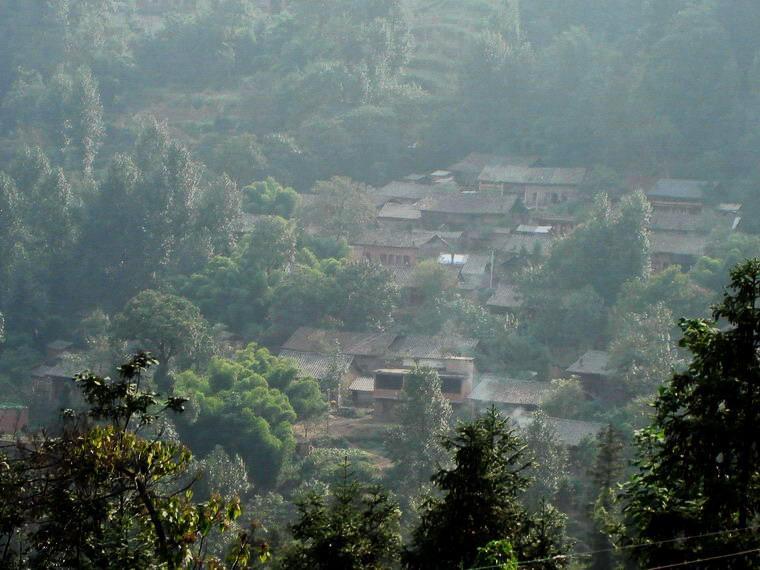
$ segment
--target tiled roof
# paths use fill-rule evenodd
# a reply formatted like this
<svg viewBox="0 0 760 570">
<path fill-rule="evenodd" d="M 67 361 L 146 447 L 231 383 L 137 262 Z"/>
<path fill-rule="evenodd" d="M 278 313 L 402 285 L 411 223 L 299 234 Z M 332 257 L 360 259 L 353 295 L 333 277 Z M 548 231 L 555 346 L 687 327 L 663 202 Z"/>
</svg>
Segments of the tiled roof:
<svg viewBox="0 0 760 570">
<path fill-rule="evenodd" d="M 356 378 L 349 387 L 349 391 L 366 392 L 374 392 L 374 378 L 371 376 L 362 376 Z"/>
<path fill-rule="evenodd" d="M 52 366 L 45 365 L 41 365 L 31 370 L 31 374 L 33 377 L 40 378 L 48 377 L 53 378 L 59 378 L 72 379 L 80 370 L 74 370 L 73 366 L 61 363 L 59 363 Z"/>
<path fill-rule="evenodd" d="M 696 215 L 655 208 L 652 213 L 651 220 L 651 229 L 656 230 L 669 231 L 690 232 L 709 231 L 709 223 L 704 215 Z"/>
<path fill-rule="evenodd" d="M 394 202 L 386 202 L 377 215 L 378 218 L 382 218 L 406 220 L 418 220 L 421 216 L 420 208 L 412 204 L 401 204 Z"/>
<path fill-rule="evenodd" d="M 452 193 L 431 195 L 420 201 L 420 209 L 424 212 L 454 214 L 471 214 L 475 215 L 498 214 L 503 215 L 511 212 L 517 201 L 517 196 L 510 194 L 503 196 L 482 192 L 468 192 L 466 193 Z"/>
<path fill-rule="evenodd" d="M 463 271 L 459 273 L 458 279 L 457 288 L 464 291 L 473 291 L 487 287 L 487 275 L 484 273 L 464 273 Z"/>
<path fill-rule="evenodd" d="M 459 191 L 455 184 L 449 184 L 443 183 L 432 186 L 409 181 L 394 181 L 376 190 L 373 194 L 394 198 L 415 201 L 419 200 L 432 192 L 441 192 L 439 193 L 456 192 Z"/>
<path fill-rule="evenodd" d="M 478 179 L 483 182 L 493 182 L 511 184 L 553 186 L 562 185 L 574 186 L 579 185 L 584 181 L 586 174 L 586 168 L 542 168 L 505 165 L 507 166 L 485 166 Z"/>
<path fill-rule="evenodd" d="M 538 246 L 541 252 L 545 256 L 551 249 L 555 240 L 545 234 L 513 234 L 502 239 L 499 249 L 505 253 L 514 254 L 520 254 L 525 250 L 527 254 L 532 255 Z"/>
<path fill-rule="evenodd" d="M 302 377 L 313 378 L 321 380 L 328 376 L 335 365 L 345 372 L 349 368 L 353 361 L 353 356 L 345 354 L 331 354 L 285 350 L 281 350 L 279 356 L 291 359 L 299 370 Z"/>
<path fill-rule="evenodd" d="M 607 376 L 613 372 L 607 368 L 609 363 L 609 355 L 606 351 L 590 350 L 585 353 L 574 363 L 566 371 L 571 374 L 589 374 Z"/>
<path fill-rule="evenodd" d="M 415 284 L 414 280 L 415 274 L 415 268 L 410 266 L 385 266 L 386 269 L 389 270 L 392 275 L 394 281 L 399 288 L 406 288 L 413 287 Z"/>
<path fill-rule="evenodd" d="M 657 181 L 652 189 L 647 192 L 647 196 L 654 198 L 663 198 L 679 200 L 698 201 L 703 200 L 705 191 L 712 184 L 706 181 L 678 179 L 670 179 L 664 178 Z"/>
<path fill-rule="evenodd" d="M 500 284 L 494 293 L 487 302 L 487 306 L 503 308 L 519 308 L 523 306 L 523 301 L 515 285 L 507 284 Z"/>
<path fill-rule="evenodd" d="M 335 331 L 306 327 L 299 327 L 281 348 L 285 350 L 307 352 L 320 352 L 329 354 L 337 349 L 344 354 L 355 356 L 379 356 L 385 353 L 396 338 L 397 334 L 387 333 L 371 333 Z"/>
<path fill-rule="evenodd" d="M 707 236 L 693 233 L 687 234 L 681 234 L 673 232 L 651 231 L 650 238 L 651 250 L 653 254 L 667 254 L 696 257 L 704 254 L 707 241 Z"/>
<path fill-rule="evenodd" d="M 358 237 L 351 241 L 351 245 L 376 246 L 404 248 L 417 248 L 437 238 L 447 243 L 451 240 L 455 240 L 461 238 L 461 232 L 441 232 L 420 230 L 400 231 L 398 229 L 390 227 L 383 227 L 368 230 Z"/>
<path fill-rule="evenodd" d="M 540 406 L 542 400 L 552 388 L 549 383 L 532 380 L 518 380 L 510 378 L 503 378 L 491 375 L 483 375 L 471 394 L 469 399 L 481 402 L 489 402 L 501 404 L 506 404 Z"/>
<path fill-rule="evenodd" d="M 547 422 L 554 427 L 561 442 L 568 446 L 578 446 L 584 439 L 595 438 L 604 427 L 602 423 L 551 417 L 546 417 Z M 512 418 L 520 428 L 525 429 L 531 424 L 534 418 L 530 415 L 523 415 Z"/>
<path fill-rule="evenodd" d="M 389 352 L 395 356 L 403 358 L 444 358 L 448 356 L 469 356 L 479 343 L 478 339 L 451 336 L 406 335 L 397 338 L 389 348 Z"/>
<path fill-rule="evenodd" d="M 491 256 L 482 254 L 469 254 L 462 268 L 462 273 L 466 275 L 481 275 L 485 273 L 488 265 L 491 260 Z"/>
<path fill-rule="evenodd" d="M 68 341 L 62 340 L 56 340 L 49 343 L 45 346 L 49 349 L 58 351 L 61 350 L 65 350 L 71 347 L 73 343 Z"/>
<path fill-rule="evenodd" d="M 523 234 L 538 235 L 550 235 L 553 226 L 547 225 L 541 226 L 537 225 L 533 225 L 519 224 L 515 230 L 515 233 Z"/>
</svg>

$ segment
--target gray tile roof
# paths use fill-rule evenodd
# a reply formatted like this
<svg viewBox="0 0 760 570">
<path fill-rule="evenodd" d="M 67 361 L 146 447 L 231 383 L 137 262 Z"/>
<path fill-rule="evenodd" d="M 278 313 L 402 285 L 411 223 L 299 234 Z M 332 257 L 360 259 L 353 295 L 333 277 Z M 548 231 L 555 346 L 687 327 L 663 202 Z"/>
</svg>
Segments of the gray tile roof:
<svg viewBox="0 0 760 570">
<path fill-rule="evenodd" d="M 397 338 L 389 348 L 389 353 L 399 358 L 444 358 L 448 356 L 469 356 L 480 342 L 476 339 L 452 336 L 405 335 Z"/>
<path fill-rule="evenodd" d="M 547 417 L 547 422 L 554 427 L 560 440 L 564 445 L 571 446 L 577 446 L 585 439 L 595 439 L 604 426 L 602 423 L 551 417 Z M 524 415 L 513 418 L 519 427 L 523 429 L 527 428 L 533 420 L 532 415 Z"/>
<path fill-rule="evenodd" d="M 299 370 L 302 377 L 319 379 L 320 380 L 327 378 L 336 363 L 341 370 L 347 371 L 354 359 L 353 356 L 345 354 L 331 354 L 285 350 L 281 350 L 279 356 L 291 359 Z"/>
<path fill-rule="evenodd" d="M 502 215 L 509 214 L 515 206 L 517 199 L 515 195 L 509 194 L 501 196 L 485 192 L 468 192 L 464 193 L 452 193 L 431 195 L 420 201 L 419 205 L 422 212 L 453 214 L 464 214 L 477 215 L 498 214 Z"/>
<path fill-rule="evenodd" d="M 420 208 L 412 204 L 401 204 L 394 202 L 386 202 L 377 215 L 378 218 L 382 218 L 400 220 L 417 220 L 421 218 Z"/>
<path fill-rule="evenodd" d="M 480 174 L 478 180 L 484 182 L 492 182 L 510 184 L 552 186 L 576 186 L 582 184 L 586 176 L 586 168 L 555 168 L 514 166 L 508 165 L 500 166 L 486 166 Z"/>
<path fill-rule="evenodd" d="M 606 351 L 590 350 L 585 353 L 574 363 L 566 371 L 571 374 L 589 374 L 605 376 L 611 375 L 612 371 L 608 369 L 609 359 L 609 355 Z"/>
<path fill-rule="evenodd" d="M 543 398 L 552 390 L 549 383 L 532 380 L 519 380 L 491 375 L 483 375 L 469 397 L 470 399 L 478 402 L 504 404 L 539 406 Z"/>
<path fill-rule="evenodd" d="M 349 391 L 366 392 L 374 392 L 374 377 L 370 376 L 360 376 L 353 381 L 349 387 Z"/>
<path fill-rule="evenodd" d="M 500 284 L 494 293 L 487 302 L 487 306 L 508 309 L 519 308 L 523 306 L 523 301 L 516 286 L 511 284 Z"/>
<path fill-rule="evenodd" d="M 704 215 L 696 215 L 655 208 L 652 213 L 651 220 L 651 229 L 656 230 L 686 232 L 705 232 L 709 231 L 709 222 Z"/>
<path fill-rule="evenodd" d="M 656 254 L 664 254 L 697 257 L 703 255 L 707 242 L 707 236 L 694 233 L 681 233 L 658 231 L 651 231 L 650 236 L 651 253 Z"/>
<path fill-rule="evenodd" d="M 658 180 L 652 189 L 647 192 L 647 196 L 651 198 L 671 199 L 675 200 L 694 201 L 700 201 L 704 199 L 705 192 L 709 187 L 715 185 L 709 182 L 697 180 L 673 179 L 664 178 Z"/>
<path fill-rule="evenodd" d="M 454 184 L 441 183 L 435 185 L 421 184 L 416 182 L 406 181 L 393 181 L 386 185 L 377 189 L 373 194 L 392 198 L 403 199 L 411 201 L 416 201 L 421 199 L 431 193 L 439 193 L 457 192 L 459 188 Z"/>
<path fill-rule="evenodd" d="M 410 266 L 385 266 L 386 269 L 389 270 L 392 275 L 394 281 L 399 288 L 409 288 L 415 286 L 415 268 Z"/>
<path fill-rule="evenodd" d="M 437 239 L 447 243 L 451 240 L 455 241 L 461 237 L 461 232 L 441 232 L 421 230 L 401 230 L 391 227 L 381 227 L 367 230 L 361 235 L 351 241 L 351 245 L 366 246 L 375 246 L 405 248 L 416 248 Z"/>
<path fill-rule="evenodd" d="M 482 254 L 469 254 L 461 270 L 464 275 L 481 275 L 485 273 L 491 260 L 491 256 Z"/>
<path fill-rule="evenodd" d="M 285 343 L 281 349 L 286 350 L 304 352 L 320 352 L 329 354 L 337 348 L 341 353 L 354 356 L 379 356 L 384 354 L 397 337 L 395 333 L 374 333 L 335 331 L 305 327 L 299 327 Z"/>
</svg>

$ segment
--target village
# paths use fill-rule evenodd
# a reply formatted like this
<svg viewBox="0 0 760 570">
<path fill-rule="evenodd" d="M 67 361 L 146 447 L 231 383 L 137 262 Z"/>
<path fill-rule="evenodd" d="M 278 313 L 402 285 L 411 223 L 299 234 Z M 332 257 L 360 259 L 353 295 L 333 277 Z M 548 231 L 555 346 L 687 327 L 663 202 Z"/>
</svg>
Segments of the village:
<svg viewBox="0 0 760 570">
<path fill-rule="evenodd" d="M 459 162 L 427 174 L 413 174 L 373 190 L 371 196 L 377 211 L 375 221 L 349 241 L 351 258 L 385 266 L 401 293 L 399 313 L 413 319 L 421 298 L 416 270 L 424 263 L 440 265 L 459 294 L 484 307 L 490 314 L 528 322 L 536 308 L 524 303 L 514 279 L 521 269 L 546 255 L 557 242 L 574 232 L 593 198 L 586 187 L 589 175 L 586 168 L 546 167 L 539 157 L 503 156 L 472 153 Z M 376 438 L 394 418 L 393 410 L 400 398 L 405 376 L 417 365 L 435 369 L 442 380 L 442 393 L 462 418 L 494 405 L 509 415 L 519 427 L 526 427 L 551 390 L 550 379 L 569 378 L 580 380 L 586 399 L 615 400 L 616 371 L 610 367 L 606 346 L 586 346 L 552 365 L 546 378 L 530 370 L 491 370 L 477 363 L 478 339 L 446 334 L 427 335 L 398 332 L 356 332 L 300 327 L 280 346 L 270 350 L 293 361 L 301 376 L 341 387 L 327 396 L 332 403 L 331 417 L 311 431 L 305 426 L 297 433 L 305 449 L 320 438 L 340 436 L 360 447 Z M 651 270 L 656 274 L 674 265 L 687 272 L 704 252 L 711 231 L 733 232 L 741 225 L 741 204 L 715 203 L 717 185 L 710 181 L 662 179 L 629 179 L 627 192 L 643 191 L 651 206 Z M 39 409 L 49 410 L 70 405 L 75 392 L 71 378 L 76 371 L 64 356 L 73 349 L 71 342 L 59 340 L 48 345 L 47 360 L 31 371 L 32 390 Z M 601 422 L 548 416 L 562 443 L 571 448 L 593 440 L 603 427 Z M 28 406 L 7 406 L 0 409 L 0 431 L 16 433 L 30 422 Z M 300 209 L 307 211 L 315 196 L 302 193 Z M 245 340 L 228 334 L 233 345 L 242 347 Z M 247 216 L 248 228 L 255 227 L 257 216 Z"/>
</svg>

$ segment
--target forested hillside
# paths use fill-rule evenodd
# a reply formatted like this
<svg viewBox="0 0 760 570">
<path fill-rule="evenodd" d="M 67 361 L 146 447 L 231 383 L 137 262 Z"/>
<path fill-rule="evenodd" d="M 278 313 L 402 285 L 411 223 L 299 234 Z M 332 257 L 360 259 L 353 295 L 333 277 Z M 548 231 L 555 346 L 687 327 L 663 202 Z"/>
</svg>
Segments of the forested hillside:
<svg viewBox="0 0 760 570">
<path fill-rule="evenodd" d="M 760 2 L 738 0 L 0 0 L 0 441 L 0 491 L 0 567 L 548 568 L 754 568 L 758 562 L 758 409 L 760 197 Z"/>
</svg>

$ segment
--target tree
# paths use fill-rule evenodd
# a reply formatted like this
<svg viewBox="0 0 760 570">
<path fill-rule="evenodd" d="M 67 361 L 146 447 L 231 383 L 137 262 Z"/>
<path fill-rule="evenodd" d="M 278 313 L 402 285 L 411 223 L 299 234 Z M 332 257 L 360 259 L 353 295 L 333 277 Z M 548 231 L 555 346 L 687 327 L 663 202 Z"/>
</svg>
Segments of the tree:
<svg viewBox="0 0 760 570">
<path fill-rule="evenodd" d="M 405 567 L 418 569 L 447 567 L 452 568 L 473 566 L 479 550 L 495 540 L 508 540 L 512 545 L 519 561 L 539 558 L 553 558 L 541 566 L 547 568 L 565 567 L 565 560 L 553 557 L 567 553 L 568 546 L 564 533 L 562 517 L 552 508 L 545 506 L 535 514 L 528 513 L 519 498 L 531 482 L 524 473 L 531 465 L 525 454 L 526 446 L 500 413 L 493 408 L 471 423 L 459 424 L 454 436 L 444 439 L 443 447 L 453 455 L 454 467 L 439 469 L 431 479 L 441 494 L 423 500 L 421 519 L 412 536 L 412 542 L 402 556 Z"/>
<path fill-rule="evenodd" d="M 614 515 L 615 503 L 615 488 L 621 480 L 624 470 L 623 452 L 624 446 L 620 433 L 610 424 L 603 428 L 597 436 L 597 455 L 590 473 L 593 484 L 591 494 L 592 502 L 589 506 L 593 522 L 593 526 L 590 532 L 589 544 L 593 554 L 591 560 L 591 570 L 607 570 L 613 567 L 616 557 L 613 551 L 614 547 L 606 531 L 605 524 Z"/>
<path fill-rule="evenodd" d="M 171 391 L 170 368 L 177 358 L 183 357 L 188 359 L 199 358 L 209 349 L 210 339 L 208 327 L 198 308 L 185 298 L 152 290 L 142 292 L 129 301 L 122 312 L 113 319 L 116 337 L 126 340 L 138 340 L 151 350 L 160 358 L 155 377 L 157 385 L 165 392 Z"/>
<path fill-rule="evenodd" d="M 347 460 L 344 461 L 342 482 L 332 487 L 330 497 L 312 491 L 297 503 L 299 513 L 297 522 L 291 526 L 291 531 L 296 542 L 285 559 L 285 567 L 294 569 L 345 570 L 375 569 L 388 568 L 396 559 L 400 548 L 399 513 L 398 507 L 385 491 L 377 487 L 360 485 L 353 479 Z"/>
<path fill-rule="evenodd" d="M 567 481 L 568 452 L 560 440 L 556 429 L 549 421 L 546 415 L 542 411 L 538 411 L 533 414 L 531 422 L 525 431 L 524 439 L 532 456 L 532 465 L 525 473 L 533 479 L 532 485 L 527 491 L 525 498 L 526 502 L 530 507 L 535 508 L 543 502 L 552 502 L 563 484 Z"/>
<path fill-rule="evenodd" d="M 246 240 L 244 250 L 241 257 L 241 264 L 243 268 L 249 270 L 254 268 L 263 270 L 267 275 L 278 269 L 284 269 L 294 258 L 296 246 L 296 238 L 294 224 L 278 216 L 267 216 L 258 220 L 253 230 Z"/>
<path fill-rule="evenodd" d="M 760 514 L 760 442 L 756 426 L 760 418 L 758 377 L 760 338 L 760 259 L 752 259 L 737 265 L 731 272 L 731 283 L 722 300 L 714 309 L 712 322 L 701 319 L 681 320 L 684 336 L 680 344 L 692 351 L 693 359 L 687 371 L 675 374 L 669 384 L 662 388 L 656 400 L 654 422 L 637 437 L 637 472 L 624 486 L 622 536 L 627 544 L 647 544 L 648 548 L 632 549 L 630 554 L 643 566 L 659 565 L 734 553 L 758 546 L 757 533 L 748 531 Z M 730 558 L 730 568 L 756 567 L 756 556 Z M 676 537 L 719 533 L 699 540 L 671 541 Z"/>
<path fill-rule="evenodd" d="M 385 444 L 386 454 L 395 464 L 388 480 L 395 482 L 403 493 L 410 494 L 417 490 L 421 484 L 427 481 L 439 464 L 446 460 L 446 452 L 440 443 L 441 438 L 446 435 L 450 427 L 452 412 L 451 404 L 442 394 L 442 382 L 436 370 L 426 367 L 416 367 L 406 374 L 397 409 L 397 415 L 399 426 L 389 431 Z"/>
<path fill-rule="evenodd" d="M 354 237 L 362 231 L 375 219 L 376 209 L 370 198 L 368 188 L 364 185 L 343 177 L 335 177 L 327 181 L 317 182 L 313 190 L 317 197 L 315 203 L 312 207 L 309 221 L 325 232 L 338 237 L 347 238 Z"/>
<path fill-rule="evenodd" d="M 282 186 L 274 179 L 270 177 L 263 181 L 253 183 L 243 189 L 246 198 L 245 207 L 246 211 L 256 214 L 277 215 L 289 220 L 295 213 L 299 200 L 299 196 L 293 188 Z"/>
<path fill-rule="evenodd" d="M 385 267 L 363 260 L 342 263 L 335 273 L 335 303 L 330 312 L 349 330 L 382 330 L 392 322 L 392 314 L 397 304 L 399 293 L 391 274 Z"/>
<path fill-rule="evenodd" d="M 191 456 L 187 448 L 178 443 L 163 440 L 159 431 L 153 428 L 164 411 L 182 411 L 183 400 L 179 397 L 160 400 L 157 394 L 140 389 L 141 377 L 156 362 L 147 354 L 138 354 L 119 368 L 119 380 L 113 381 L 86 372 L 75 377 L 89 407 L 88 413 L 68 412 L 60 436 L 41 434 L 35 438 L 14 443 L 12 451 L 1 453 L 0 486 L 4 497 L 0 512 L 0 560 L 5 568 L 46 567 L 164 567 L 172 569 L 184 567 L 191 561 L 204 565 L 222 564 L 206 555 L 206 541 L 213 532 L 223 531 L 240 514 L 239 499 L 223 500 L 217 495 L 200 504 L 192 502 L 192 491 L 177 487 L 176 480 L 187 472 Z M 254 541 L 243 532 L 230 552 L 229 565 L 249 564 Z M 152 429 L 154 434 L 147 437 L 140 433 Z"/>
</svg>

